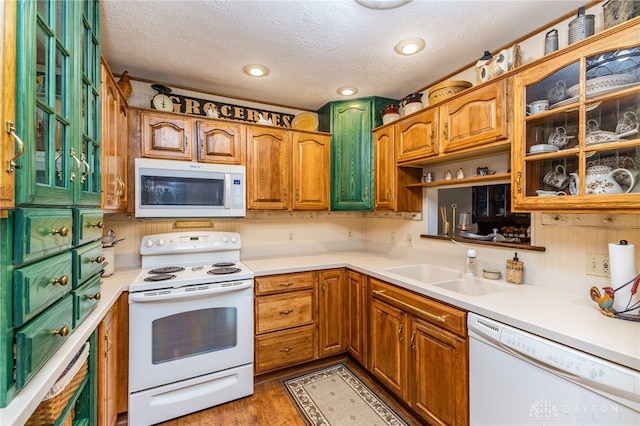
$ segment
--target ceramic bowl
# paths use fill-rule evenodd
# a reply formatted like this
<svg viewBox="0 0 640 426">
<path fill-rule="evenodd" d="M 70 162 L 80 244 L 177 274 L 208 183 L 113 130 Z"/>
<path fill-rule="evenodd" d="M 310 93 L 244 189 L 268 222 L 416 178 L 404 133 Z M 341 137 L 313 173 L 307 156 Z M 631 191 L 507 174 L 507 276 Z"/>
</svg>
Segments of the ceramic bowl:
<svg viewBox="0 0 640 426">
<path fill-rule="evenodd" d="M 483 269 L 483 277 L 487 279 L 497 280 L 501 278 L 501 272 L 500 270 L 490 269 Z"/>
</svg>

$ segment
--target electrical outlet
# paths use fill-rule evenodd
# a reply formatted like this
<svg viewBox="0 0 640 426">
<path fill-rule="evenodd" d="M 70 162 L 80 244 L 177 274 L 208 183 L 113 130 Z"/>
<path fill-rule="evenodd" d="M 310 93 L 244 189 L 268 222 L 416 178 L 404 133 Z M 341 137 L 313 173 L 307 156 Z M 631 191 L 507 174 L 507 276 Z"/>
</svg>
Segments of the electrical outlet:
<svg viewBox="0 0 640 426">
<path fill-rule="evenodd" d="M 409 234 L 406 235 L 406 240 L 408 248 L 413 246 L 413 235 L 409 233 Z"/>
<path fill-rule="evenodd" d="M 289 242 L 293 242 L 294 240 L 294 235 L 293 231 L 288 231 L 288 240 Z"/>
<path fill-rule="evenodd" d="M 396 236 L 395 232 L 392 231 L 390 234 L 390 238 L 391 244 L 396 244 Z"/>
<path fill-rule="evenodd" d="M 609 256 L 605 254 L 586 253 L 585 269 L 585 273 L 589 275 L 607 278 L 611 277 L 610 276 L 610 267 Z"/>
<path fill-rule="evenodd" d="M 352 229 L 348 229 L 348 239 L 352 239 L 353 237 L 353 233 Z"/>
</svg>

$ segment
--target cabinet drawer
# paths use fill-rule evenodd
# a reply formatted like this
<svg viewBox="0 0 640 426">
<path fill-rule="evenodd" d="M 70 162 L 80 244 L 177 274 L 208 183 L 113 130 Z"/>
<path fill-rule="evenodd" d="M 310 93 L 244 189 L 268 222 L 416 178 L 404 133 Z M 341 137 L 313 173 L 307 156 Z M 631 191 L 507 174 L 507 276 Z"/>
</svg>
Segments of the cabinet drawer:
<svg viewBox="0 0 640 426">
<path fill-rule="evenodd" d="M 266 335 L 256 337 L 256 373 L 261 373 L 312 360 L 314 359 L 314 329 L 313 325 L 309 325 L 290 330 L 278 332 L 270 333 Z"/>
<path fill-rule="evenodd" d="M 416 294 L 376 279 L 372 277 L 370 281 L 372 295 L 373 297 L 411 313 L 418 317 L 443 329 L 463 337 L 467 336 L 466 323 L 466 312 L 442 303 L 428 297 Z"/>
<path fill-rule="evenodd" d="M 102 246 L 101 241 L 97 241 L 72 250 L 73 256 L 73 288 L 77 288 L 88 279 L 92 276 L 96 274 L 101 270 L 104 259 L 102 255 Z"/>
<path fill-rule="evenodd" d="M 312 323 L 313 319 L 313 291 L 309 290 L 256 298 L 256 334 L 277 330 L 294 327 L 306 324 Z"/>
<path fill-rule="evenodd" d="M 16 265 L 34 261 L 47 256 L 61 252 L 71 247 L 72 243 L 72 228 L 73 224 L 72 211 L 68 209 L 46 209 L 16 208 L 14 223 L 14 261 Z"/>
<path fill-rule="evenodd" d="M 39 313 L 71 291 L 72 285 L 72 270 L 71 253 L 67 252 L 22 268 L 14 270 L 13 274 L 14 292 L 13 319 L 15 327 L 20 327 Z"/>
<path fill-rule="evenodd" d="M 255 287 L 257 295 L 280 292 L 290 290 L 294 290 L 304 288 L 312 288 L 314 280 L 314 272 L 304 272 L 302 273 L 297 273 L 260 277 L 255 277 Z"/>
<path fill-rule="evenodd" d="M 72 332 L 73 328 L 73 296 L 70 293 L 21 329 L 16 333 L 16 389 L 21 389 L 48 360 Z"/>
<path fill-rule="evenodd" d="M 102 209 L 79 209 L 73 209 L 74 230 L 73 235 L 73 243 L 75 247 L 96 240 L 101 239 L 103 226 L 103 213 Z"/>
<path fill-rule="evenodd" d="M 73 317 L 74 321 L 74 328 L 84 320 L 88 315 L 97 305 L 100 298 L 101 284 L 101 275 L 95 275 L 85 284 L 73 291 L 74 299 L 74 313 Z"/>
</svg>

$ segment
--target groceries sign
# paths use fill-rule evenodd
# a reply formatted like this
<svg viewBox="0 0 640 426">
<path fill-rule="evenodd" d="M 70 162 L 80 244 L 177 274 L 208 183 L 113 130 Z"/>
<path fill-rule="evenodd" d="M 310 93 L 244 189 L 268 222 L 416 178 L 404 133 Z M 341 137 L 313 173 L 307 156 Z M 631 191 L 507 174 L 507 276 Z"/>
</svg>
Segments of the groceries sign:
<svg viewBox="0 0 640 426">
<path fill-rule="evenodd" d="M 270 111 L 256 108 L 215 101 L 194 98 L 181 95 L 171 94 L 167 94 L 172 100 L 175 112 L 225 119 L 256 123 L 261 119 L 261 115 L 264 120 L 271 120 L 272 125 L 282 127 L 290 128 L 293 119 L 296 115 Z"/>
</svg>

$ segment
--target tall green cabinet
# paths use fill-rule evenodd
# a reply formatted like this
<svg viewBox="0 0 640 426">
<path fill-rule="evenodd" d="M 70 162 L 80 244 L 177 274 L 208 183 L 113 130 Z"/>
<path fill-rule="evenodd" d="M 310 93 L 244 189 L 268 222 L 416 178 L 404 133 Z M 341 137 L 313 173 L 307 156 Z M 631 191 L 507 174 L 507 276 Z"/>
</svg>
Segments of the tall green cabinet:
<svg viewBox="0 0 640 426">
<path fill-rule="evenodd" d="M 59 349 L 98 302 L 100 287 L 102 216 L 100 194 L 100 89 L 99 4 L 97 0 L 18 0 L 16 9 L 16 93 L 15 132 L 24 144 L 24 151 L 11 172 L 15 178 L 15 208 L 0 216 L 0 408 L 7 407 L 20 391 L 42 368 L 54 352 Z M 90 360 L 90 373 L 78 391 L 65 411 L 75 413 L 74 424 L 95 424 L 95 355 Z M 21 150 L 16 139 L 16 152 Z"/>
<path fill-rule="evenodd" d="M 372 211 L 374 206 L 373 151 L 373 137 L 372 130 L 382 124 L 381 111 L 388 104 L 398 104 L 397 100 L 379 97 L 368 97 L 352 100 L 331 102 L 325 105 L 318 111 L 319 125 L 319 131 L 332 132 L 331 143 L 331 210 L 338 211 Z"/>
</svg>

